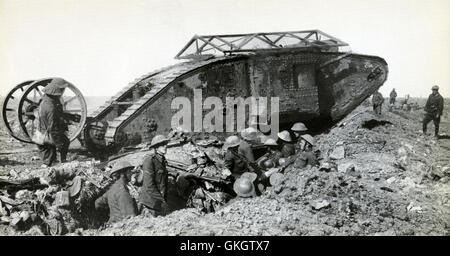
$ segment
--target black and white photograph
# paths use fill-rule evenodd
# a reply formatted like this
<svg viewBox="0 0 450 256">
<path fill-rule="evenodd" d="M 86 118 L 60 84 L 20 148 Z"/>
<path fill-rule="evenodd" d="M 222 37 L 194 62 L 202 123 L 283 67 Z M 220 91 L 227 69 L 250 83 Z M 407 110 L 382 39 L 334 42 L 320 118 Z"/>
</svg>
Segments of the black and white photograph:
<svg viewBox="0 0 450 256">
<path fill-rule="evenodd" d="M 0 236 L 81 236 L 88 237 L 111 236 L 182 237 L 171 249 L 179 255 L 247 252 L 277 255 L 269 237 L 450 236 L 450 0 L 334 0 L 0 0 L 0 101 L 2 108 L 0 126 Z M 224 242 L 206 243 L 208 237 L 231 237 L 235 239 Z"/>
</svg>

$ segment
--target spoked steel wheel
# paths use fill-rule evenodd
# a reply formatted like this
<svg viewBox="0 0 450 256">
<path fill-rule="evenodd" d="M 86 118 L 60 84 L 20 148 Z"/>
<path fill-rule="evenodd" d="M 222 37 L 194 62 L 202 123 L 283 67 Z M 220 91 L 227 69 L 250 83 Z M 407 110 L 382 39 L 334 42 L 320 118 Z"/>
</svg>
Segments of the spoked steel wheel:
<svg viewBox="0 0 450 256">
<path fill-rule="evenodd" d="M 3 103 L 2 114 L 3 121 L 8 132 L 11 136 L 20 141 L 24 142 L 31 143 L 30 137 L 22 130 L 21 126 L 18 121 L 17 109 L 19 102 L 28 86 L 36 80 L 30 80 L 22 83 L 14 87 L 7 95 Z"/>
</svg>

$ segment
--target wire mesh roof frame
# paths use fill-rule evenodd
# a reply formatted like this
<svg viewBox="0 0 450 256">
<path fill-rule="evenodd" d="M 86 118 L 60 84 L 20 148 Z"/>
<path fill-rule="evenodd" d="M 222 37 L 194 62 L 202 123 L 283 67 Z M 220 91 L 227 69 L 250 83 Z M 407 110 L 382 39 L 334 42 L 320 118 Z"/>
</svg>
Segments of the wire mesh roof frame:
<svg viewBox="0 0 450 256">
<path fill-rule="evenodd" d="M 221 54 L 225 55 L 235 52 L 254 52 L 268 50 L 304 48 L 308 48 L 312 47 L 319 48 L 328 48 L 333 47 L 348 46 L 348 44 L 339 39 L 334 37 L 319 30 L 306 30 L 302 31 L 274 32 L 266 32 L 246 34 L 212 35 L 195 35 L 174 58 L 179 59 L 183 59 L 196 58 L 206 56 L 213 56 Z"/>
</svg>

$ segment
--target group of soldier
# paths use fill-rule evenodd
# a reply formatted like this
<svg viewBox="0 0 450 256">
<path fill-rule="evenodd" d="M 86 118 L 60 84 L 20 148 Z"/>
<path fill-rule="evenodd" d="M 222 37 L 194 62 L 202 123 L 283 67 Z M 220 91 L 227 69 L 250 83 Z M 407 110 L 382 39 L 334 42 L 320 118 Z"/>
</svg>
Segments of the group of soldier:
<svg viewBox="0 0 450 256">
<path fill-rule="evenodd" d="M 444 102 L 443 98 L 439 93 L 439 88 L 436 84 L 432 88 L 432 93 L 430 94 L 424 107 L 425 114 L 422 123 L 422 130 L 424 135 L 427 135 L 427 127 L 429 122 L 433 121 L 435 129 L 434 136 L 439 139 L 439 129 L 440 119 L 442 115 L 444 106 Z M 381 108 L 384 101 L 382 94 L 377 90 L 372 97 L 372 101 L 373 109 L 376 115 L 381 115 Z M 394 88 L 390 94 L 390 98 L 389 102 L 390 106 L 395 105 L 396 101 L 397 93 Z M 407 101 L 410 99 L 408 94 L 403 101 L 402 105 L 404 106 L 408 104 Z"/>
<path fill-rule="evenodd" d="M 259 188 L 264 187 L 265 180 L 270 176 L 270 171 L 264 172 L 260 171 L 283 166 L 295 162 L 299 168 L 318 164 L 313 151 L 315 140 L 311 135 L 305 133 L 309 131 L 303 123 L 297 123 L 292 126 L 291 131 L 286 130 L 279 133 L 277 140 L 265 136 L 252 127 L 245 129 L 238 135 L 229 136 L 225 141 L 223 147 L 225 151 L 224 162 L 224 167 L 230 171 L 234 191 L 238 197 L 249 197 L 256 196 Z M 136 168 L 126 161 L 118 161 L 111 169 L 111 174 L 116 180 L 106 193 L 95 201 L 95 208 L 109 208 L 110 214 L 109 222 L 114 222 L 129 216 L 135 216 L 139 214 L 146 216 L 158 216 L 165 215 L 169 210 L 167 199 L 168 178 L 167 163 L 165 156 L 168 140 L 164 135 L 156 135 L 152 140 L 149 148 L 154 150 L 145 158 L 141 168 L 142 172 L 136 172 Z M 131 179 L 135 175 L 136 184 L 141 186 L 138 205 L 130 194 L 127 184 Z M 255 143 L 260 143 L 263 139 L 267 152 L 259 158 L 255 159 L 252 147 Z"/>
<path fill-rule="evenodd" d="M 284 130 L 278 133 L 276 138 L 271 138 L 260 132 L 252 126 L 235 135 L 226 138 L 223 148 L 226 152 L 224 158 L 224 165 L 229 171 L 234 182 L 233 188 L 237 196 L 246 197 L 254 196 L 259 188 L 264 188 L 268 178 L 275 172 L 271 171 L 293 164 L 297 168 L 317 165 L 317 160 L 313 150 L 315 139 L 307 133 L 309 129 L 302 123 L 296 123 L 288 130 Z M 141 172 L 135 173 L 136 167 L 125 161 L 119 161 L 111 168 L 110 175 L 115 178 L 115 182 L 106 193 L 95 201 L 96 208 L 109 207 L 111 223 L 129 216 L 140 214 L 148 216 L 157 216 L 166 214 L 169 208 L 167 202 L 168 180 L 167 162 L 165 156 L 169 139 L 162 135 L 155 135 L 148 147 L 154 152 L 144 159 Z M 60 78 L 55 78 L 43 89 L 44 94 L 38 109 L 38 131 L 45 136 L 43 142 L 38 145 L 42 153 L 43 167 L 49 167 L 57 161 L 57 152 L 60 152 L 60 162 L 65 162 L 70 142 L 66 134 L 68 129 L 60 99 L 68 83 Z M 423 122 L 423 133 L 426 134 L 427 124 L 432 120 L 435 126 L 435 136 L 438 137 L 440 117 L 443 111 L 443 99 L 437 86 L 433 86 L 432 93 L 429 97 L 425 106 L 426 113 Z M 133 176 L 137 184 L 141 186 L 139 197 L 139 206 L 131 196 L 127 185 Z M 373 107 L 376 114 L 381 114 L 381 106 L 384 101 L 383 96 L 377 91 L 373 96 Z M 266 154 L 255 160 L 252 144 L 263 144 L 266 148 Z M 390 96 L 390 104 L 395 104 L 396 93 L 394 88 Z"/>
</svg>

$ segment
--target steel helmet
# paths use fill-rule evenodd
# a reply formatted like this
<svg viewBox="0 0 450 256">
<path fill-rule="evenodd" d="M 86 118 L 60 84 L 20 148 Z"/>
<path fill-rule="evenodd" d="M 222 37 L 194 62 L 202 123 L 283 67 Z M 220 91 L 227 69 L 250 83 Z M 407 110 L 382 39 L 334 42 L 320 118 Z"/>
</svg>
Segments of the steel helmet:
<svg viewBox="0 0 450 256">
<path fill-rule="evenodd" d="M 432 90 L 439 90 L 439 86 L 435 85 L 432 87 Z"/>
<path fill-rule="evenodd" d="M 250 141 L 254 141 L 257 137 L 257 133 L 258 131 L 254 128 L 252 126 L 241 131 L 241 137 L 246 140 Z"/>
<path fill-rule="evenodd" d="M 287 159 L 285 158 L 280 158 L 278 162 L 280 166 L 284 166 L 287 162 Z"/>
<path fill-rule="evenodd" d="M 302 139 L 306 141 L 313 146 L 315 145 L 315 140 L 312 136 L 308 134 L 305 134 L 301 136 Z"/>
<path fill-rule="evenodd" d="M 223 148 L 226 149 L 232 147 L 238 146 L 240 144 L 240 140 L 238 136 L 232 135 L 234 136 L 229 136 L 225 141 Z"/>
<path fill-rule="evenodd" d="M 264 145 L 269 146 L 278 146 L 278 145 L 275 139 L 270 138 L 268 139 L 264 142 Z"/>
<path fill-rule="evenodd" d="M 60 96 L 63 94 L 64 90 L 68 85 L 68 82 L 61 78 L 53 78 L 50 83 L 46 85 L 44 89 L 42 90 L 45 94 L 50 95 Z"/>
<path fill-rule="evenodd" d="M 308 130 L 305 125 L 301 122 L 298 122 L 294 124 L 291 128 L 292 131 L 299 132 L 306 131 Z"/>
<path fill-rule="evenodd" d="M 256 178 L 256 174 L 247 172 L 247 173 L 242 174 L 240 178 L 237 179 L 233 185 L 233 189 L 238 196 L 243 197 L 249 197 L 254 196 L 256 195 L 255 188 L 254 184 L 253 183 Z"/>
<path fill-rule="evenodd" d="M 169 140 L 163 135 L 156 135 L 152 140 L 150 145 L 151 149 L 153 147 L 155 147 L 167 144 Z"/>
<path fill-rule="evenodd" d="M 292 142 L 292 140 L 289 132 L 285 130 L 283 131 L 278 133 L 278 137 L 282 140 L 288 142 Z"/>
<path fill-rule="evenodd" d="M 130 168 L 134 168 L 134 167 L 130 162 L 126 161 L 117 161 L 113 166 L 110 172 L 110 176 L 111 176 L 116 173 L 120 172 L 125 171 Z"/>
<path fill-rule="evenodd" d="M 273 160 L 269 159 L 263 162 L 263 167 L 266 168 L 266 169 L 275 167 L 275 164 Z"/>
</svg>

